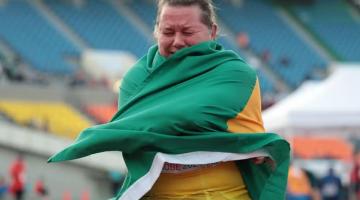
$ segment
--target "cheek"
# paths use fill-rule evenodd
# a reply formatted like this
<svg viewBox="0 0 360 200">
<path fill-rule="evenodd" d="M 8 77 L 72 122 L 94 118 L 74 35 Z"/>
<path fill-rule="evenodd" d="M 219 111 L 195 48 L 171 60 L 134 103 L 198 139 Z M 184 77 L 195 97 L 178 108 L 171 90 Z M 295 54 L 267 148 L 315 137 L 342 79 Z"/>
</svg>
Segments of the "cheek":
<svg viewBox="0 0 360 200">
<path fill-rule="evenodd" d="M 185 40 L 185 41 L 188 47 L 189 46 L 196 45 L 196 44 L 206 41 L 210 40 L 210 37 L 207 35 L 195 35 L 197 36 L 190 37 Z"/>
<path fill-rule="evenodd" d="M 167 56 L 167 53 L 171 44 L 171 41 L 170 40 L 166 38 L 160 37 L 159 39 L 158 37 L 158 42 L 160 54 L 161 54 L 165 56 Z"/>
<path fill-rule="evenodd" d="M 169 46 L 171 44 L 170 40 L 166 38 L 163 38 L 159 40 L 159 44 L 161 47 L 165 47 L 165 48 Z"/>
<path fill-rule="evenodd" d="M 184 40 L 186 44 L 186 46 L 192 46 L 198 43 L 199 40 L 196 38 L 188 38 Z"/>
</svg>

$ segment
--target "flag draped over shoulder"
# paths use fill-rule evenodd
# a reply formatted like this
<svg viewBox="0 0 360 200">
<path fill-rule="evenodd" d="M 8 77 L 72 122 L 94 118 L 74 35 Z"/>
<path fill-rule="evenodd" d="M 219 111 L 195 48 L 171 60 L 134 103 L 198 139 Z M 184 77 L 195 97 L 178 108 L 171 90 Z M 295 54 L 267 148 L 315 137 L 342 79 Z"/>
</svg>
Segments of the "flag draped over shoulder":
<svg viewBox="0 0 360 200">
<path fill-rule="evenodd" d="M 150 48 L 148 54 L 139 60 L 124 78 L 120 91 L 119 104 L 119 110 L 109 123 L 88 128 L 83 131 L 73 144 L 50 158 L 48 162 L 56 162 L 80 158 L 95 153 L 107 151 L 122 151 L 128 170 L 128 175 L 116 199 L 138 199 L 149 191 L 161 172 L 164 162 L 183 164 L 202 164 L 226 161 L 236 160 L 252 199 L 275 200 L 284 199 L 289 161 L 289 144 L 279 136 L 272 133 L 248 133 L 234 134 L 227 131 L 227 121 L 233 118 L 244 109 L 255 86 L 256 74 L 244 61 L 231 51 L 227 51 L 213 41 L 209 41 L 180 50 L 167 59 L 159 55 L 157 46 Z M 269 156 L 275 163 L 275 168 L 266 163 L 257 165 L 247 159 L 259 156 Z"/>
</svg>

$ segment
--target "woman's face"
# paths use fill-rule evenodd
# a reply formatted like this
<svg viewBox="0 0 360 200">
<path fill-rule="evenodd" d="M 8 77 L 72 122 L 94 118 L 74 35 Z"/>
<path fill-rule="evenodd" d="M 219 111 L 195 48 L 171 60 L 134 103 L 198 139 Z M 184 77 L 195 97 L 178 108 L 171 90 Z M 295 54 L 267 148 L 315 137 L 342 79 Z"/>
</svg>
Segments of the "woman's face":
<svg viewBox="0 0 360 200">
<path fill-rule="evenodd" d="M 214 24 L 210 30 L 206 25 L 201 22 L 201 11 L 199 7 L 195 5 L 193 6 L 171 6 L 165 5 L 162 9 L 159 18 L 159 23 L 156 31 L 155 32 L 155 36 L 158 42 L 160 54 L 166 57 L 171 55 L 180 49 L 187 47 L 206 41 L 210 40 L 215 39 L 216 36 L 217 26 Z"/>
</svg>

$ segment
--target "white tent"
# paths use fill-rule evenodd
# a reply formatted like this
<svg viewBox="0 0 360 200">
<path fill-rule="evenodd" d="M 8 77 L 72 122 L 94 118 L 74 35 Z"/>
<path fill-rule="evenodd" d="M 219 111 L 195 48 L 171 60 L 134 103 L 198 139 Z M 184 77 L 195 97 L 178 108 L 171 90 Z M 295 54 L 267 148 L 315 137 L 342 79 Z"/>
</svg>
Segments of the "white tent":
<svg viewBox="0 0 360 200">
<path fill-rule="evenodd" d="M 317 131 L 331 133 L 332 131 L 338 133 L 340 129 L 342 132 L 353 133 L 355 132 L 360 133 L 360 65 L 351 64 L 336 65 L 334 72 L 325 80 L 320 82 L 307 82 L 289 96 L 263 112 L 264 125 L 268 132 L 276 132 L 282 134 Z"/>
<path fill-rule="evenodd" d="M 130 67 L 134 65 L 137 59 L 135 56 L 130 53 L 125 51 L 111 50 L 88 49 L 82 53 L 81 58 L 81 64 L 86 71 L 88 73 L 96 80 L 101 80 L 105 78 L 111 82 L 109 83 L 114 83 L 115 81 L 120 80 Z"/>
</svg>

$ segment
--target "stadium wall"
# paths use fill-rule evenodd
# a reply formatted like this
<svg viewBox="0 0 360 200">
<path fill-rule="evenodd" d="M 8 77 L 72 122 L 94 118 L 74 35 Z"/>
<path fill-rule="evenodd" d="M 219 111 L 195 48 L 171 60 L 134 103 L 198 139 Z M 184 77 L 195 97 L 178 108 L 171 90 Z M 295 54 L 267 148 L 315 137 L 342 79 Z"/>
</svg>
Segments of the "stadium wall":
<svg viewBox="0 0 360 200">
<path fill-rule="evenodd" d="M 29 200 L 35 200 L 39 199 L 34 190 L 35 183 L 38 179 L 42 179 L 49 193 L 51 199 L 62 199 L 65 193 L 70 193 L 73 199 L 81 199 L 81 195 L 87 192 L 92 199 L 103 199 L 111 197 L 111 186 L 106 172 L 87 168 L 77 165 L 63 163 L 57 164 L 46 164 L 47 157 L 40 155 L 27 152 L 29 151 L 24 151 L 0 145 L 0 173 L 5 179 L 8 185 L 11 181 L 9 170 L 10 166 L 19 153 L 22 153 L 26 164 L 25 176 L 26 190 L 24 199 Z"/>
</svg>

